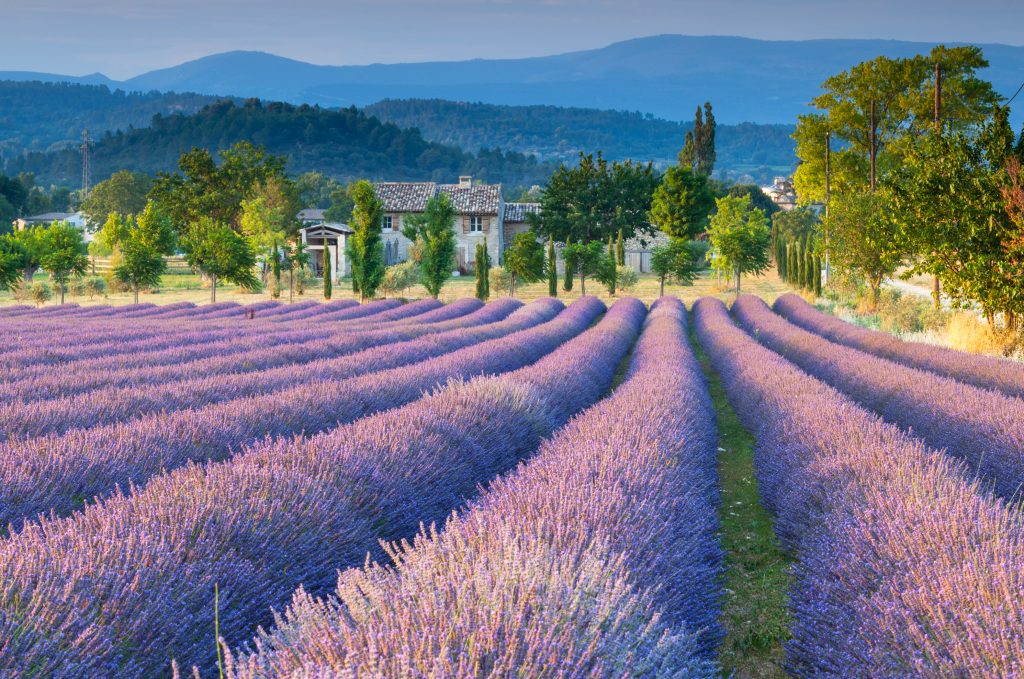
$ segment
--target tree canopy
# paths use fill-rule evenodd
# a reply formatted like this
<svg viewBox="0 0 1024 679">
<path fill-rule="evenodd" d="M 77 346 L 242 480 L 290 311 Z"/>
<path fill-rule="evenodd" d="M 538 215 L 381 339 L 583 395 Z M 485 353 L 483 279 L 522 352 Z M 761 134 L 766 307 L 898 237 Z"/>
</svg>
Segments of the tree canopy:
<svg viewBox="0 0 1024 679">
<path fill-rule="evenodd" d="M 403 217 L 404 226 L 403 233 L 410 241 L 414 241 L 420 252 L 419 266 L 422 283 L 432 297 L 437 298 L 445 282 L 450 278 L 455 265 L 456 236 L 454 226 L 456 212 L 447 193 L 441 193 L 429 199 L 423 213 Z"/>
<path fill-rule="evenodd" d="M 727 196 L 716 200 L 717 211 L 710 221 L 709 240 L 717 256 L 721 258 L 726 268 L 735 275 L 737 296 L 740 291 L 741 276 L 745 274 L 760 274 L 769 267 L 769 247 L 771 235 L 766 216 L 760 209 L 752 207 L 748 196 Z"/>
</svg>

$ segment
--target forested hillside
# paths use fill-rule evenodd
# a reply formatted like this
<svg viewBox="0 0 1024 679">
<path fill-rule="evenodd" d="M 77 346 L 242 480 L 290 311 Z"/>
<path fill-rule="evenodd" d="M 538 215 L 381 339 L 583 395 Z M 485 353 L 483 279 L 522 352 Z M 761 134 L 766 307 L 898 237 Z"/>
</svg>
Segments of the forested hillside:
<svg viewBox="0 0 1024 679">
<path fill-rule="evenodd" d="M 650 160 L 660 164 L 674 162 L 687 130 L 692 129 L 692 122 L 682 123 L 659 119 L 644 113 L 549 106 L 511 106 L 447 101 L 438 99 L 413 99 L 409 100 L 385 100 L 364 108 L 367 113 L 402 126 L 418 128 L 427 139 L 472 150 L 489 146 L 535 154 L 544 159 L 573 160 L 578 152 L 602 149 L 607 158 Z M 717 141 L 717 167 L 727 171 L 764 174 L 764 167 L 777 174 L 792 172 L 796 157 L 792 125 L 763 125 L 744 123 L 737 125 L 718 125 Z"/>
<path fill-rule="evenodd" d="M 453 181 L 460 174 L 469 174 L 490 181 L 514 186 L 544 183 L 552 169 L 528 155 L 483 149 L 473 155 L 455 147 L 426 141 L 419 132 L 382 122 L 355 109 L 333 110 L 251 100 L 237 105 L 227 99 L 210 105 L 193 115 L 156 115 L 148 128 L 108 133 L 96 141 L 91 153 L 92 181 L 102 180 L 121 169 L 153 173 L 173 170 L 181 153 L 197 146 L 219 151 L 242 139 L 264 146 L 271 153 L 288 157 L 288 171 L 293 174 L 314 170 L 344 180 L 361 177 L 394 180 L 434 180 Z M 35 152 L 7 160 L 6 173 L 33 172 L 40 183 L 76 185 L 81 175 L 81 153 L 77 147 L 48 153 Z"/>
<path fill-rule="evenodd" d="M 130 93 L 101 86 L 63 83 L 0 81 L 0 159 L 12 157 L 26 151 L 48 151 L 78 145 L 84 128 L 96 136 L 108 131 L 148 126 L 154 114 L 193 113 L 218 99 L 210 96 L 195 94 Z"/>
</svg>

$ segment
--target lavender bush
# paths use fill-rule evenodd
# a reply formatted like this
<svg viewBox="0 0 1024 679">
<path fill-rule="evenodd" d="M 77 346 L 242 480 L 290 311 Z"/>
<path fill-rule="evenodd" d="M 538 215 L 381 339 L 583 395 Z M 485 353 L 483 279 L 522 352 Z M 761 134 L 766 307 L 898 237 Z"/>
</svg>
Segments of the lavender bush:
<svg viewBox="0 0 1024 679">
<path fill-rule="evenodd" d="M 789 670 L 797 676 L 891 677 L 900 676 L 1015 676 L 1024 672 L 1024 568 L 1024 524 L 1020 508 L 983 493 L 961 465 L 882 420 L 762 346 L 731 323 L 723 303 L 706 297 L 695 305 L 695 329 L 742 420 L 757 438 L 756 469 L 764 501 L 776 514 L 776 529 L 785 546 L 797 556 L 791 600 L 794 623 L 788 651 Z"/>
<path fill-rule="evenodd" d="M 656 303 L 634 353 L 626 381 L 609 398 L 583 413 L 543 446 L 537 456 L 511 476 L 494 482 L 486 494 L 467 511 L 451 519 L 440 536 L 432 530 L 388 552 L 396 564 L 342 572 L 336 596 L 320 602 L 301 588 L 272 634 L 260 633 L 254 655 L 228 656 L 228 676 L 493 676 L 717 676 L 711 658 L 722 633 L 718 623 L 721 556 L 717 543 L 716 435 L 713 412 L 703 378 L 685 337 L 685 310 L 677 300 L 665 298 Z"/>
<path fill-rule="evenodd" d="M 995 492 L 1007 499 L 1015 497 L 1024 478 L 1024 401 L 995 391 L 982 389 L 928 372 L 908 367 L 829 341 L 789 323 L 769 309 L 763 301 L 753 296 L 741 296 L 733 306 L 733 312 L 739 322 L 762 343 L 787 358 L 812 375 L 835 387 L 863 406 L 876 412 L 888 421 L 910 430 L 929 445 L 966 460 L 977 473 L 985 477 Z"/>
<path fill-rule="evenodd" d="M 1024 364 L 1015 361 L 966 353 L 923 343 L 903 341 L 890 334 L 859 327 L 817 310 L 797 295 L 787 294 L 776 300 L 773 309 L 792 323 L 832 341 L 912 367 L 931 371 L 943 376 L 983 388 L 998 390 L 1010 396 L 1024 397 Z"/>
<path fill-rule="evenodd" d="M 270 436 L 286 436 L 319 432 L 379 411 L 407 404 L 448 379 L 510 370 L 536 360 L 585 329 L 605 309 L 601 301 L 586 297 L 555 317 L 562 305 L 555 300 L 538 301 L 513 314 L 506 321 L 476 328 L 467 327 L 439 339 L 428 336 L 402 346 L 386 347 L 350 356 L 309 383 L 258 396 L 240 398 L 195 409 L 148 416 L 137 421 L 72 431 L 58 435 L 6 442 L 0 446 L 0 526 L 48 511 L 64 514 L 79 508 L 84 500 L 147 480 L 157 473 L 195 461 L 224 459 L 240 446 Z M 398 364 L 405 367 L 376 372 Z"/>
<path fill-rule="evenodd" d="M 380 557 L 377 539 L 413 535 L 421 522 L 441 519 L 484 481 L 530 454 L 559 421 L 563 409 L 599 398 L 637 335 L 645 310 L 635 299 L 618 302 L 600 323 L 553 353 L 557 346 L 589 327 L 604 305 L 592 298 L 577 302 L 550 324 L 402 370 L 420 375 L 419 389 L 431 388 L 444 375 L 478 374 L 517 367 L 552 353 L 529 370 L 508 376 L 449 385 L 430 397 L 307 440 L 269 441 L 223 463 L 187 467 L 159 477 L 136 494 L 114 497 L 71 518 L 34 524 L 0 545 L 0 637 L 7 644 L 0 656 L 0 673 L 22 674 L 32 670 L 48 674 L 133 677 L 166 673 L 172 656 L 211 668 L 215 652 L 214 615 L 219 614 L 220 628 L 230 638 L 245 638 L 270 619 L 270 607 L 283 605 L 300 582 L 314 592 L 331 586 L 338 566 L 361 564 L 368 550 Z M 377 381 L 381 393 L 364 394 L 378 402 L 395 402 L 382 380 Z M 219 612 L 213 608 L 213 586 L 220 590 Z"/>
</svg>

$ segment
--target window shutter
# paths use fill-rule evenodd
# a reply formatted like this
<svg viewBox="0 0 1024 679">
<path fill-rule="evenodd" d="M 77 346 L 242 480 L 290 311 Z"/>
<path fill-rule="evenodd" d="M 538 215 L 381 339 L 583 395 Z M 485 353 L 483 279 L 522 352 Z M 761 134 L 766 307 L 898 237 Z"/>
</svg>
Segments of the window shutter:
<svg viewBox="0 0 1024 679">
<path fill-rule="evenodd" d="M 465 216 L 462 218 L 463 232 L 464 234 L 468 234 L 470 228 L 469 217 Z"/>
<path fill-rule="evenodd" d="M 489 232 L 491 222 L 491 218 L 482 218 L 482 229 L 484 233 Z"/>
</svg>

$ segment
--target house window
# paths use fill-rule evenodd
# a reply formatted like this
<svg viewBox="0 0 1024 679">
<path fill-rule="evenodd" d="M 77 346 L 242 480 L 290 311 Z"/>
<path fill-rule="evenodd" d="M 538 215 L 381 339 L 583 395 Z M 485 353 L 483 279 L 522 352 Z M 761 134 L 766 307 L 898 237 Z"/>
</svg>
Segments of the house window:
<svg viewBox="0 0 1024 679">
<path fill-rule="evenodd" d="M 483 231 L 483 218 L 480 216 L 470 216 L 470 233 L 479 233 Z"/>
<path fill-rule="evenodd" d="M 385 215 L 382 219 L 382 229 L 385 231 L 391 231 L 393 228 L 393 219 L 391 215 Z"/>
</svg>

